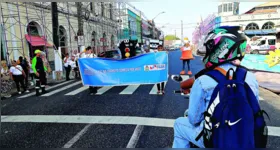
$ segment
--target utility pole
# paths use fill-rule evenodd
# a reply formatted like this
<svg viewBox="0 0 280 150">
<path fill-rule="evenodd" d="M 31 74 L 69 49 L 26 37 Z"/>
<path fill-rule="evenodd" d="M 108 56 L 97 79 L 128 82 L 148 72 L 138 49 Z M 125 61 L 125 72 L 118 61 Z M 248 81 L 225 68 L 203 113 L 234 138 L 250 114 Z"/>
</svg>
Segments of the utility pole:
<svg viewBox="0 0 280 150">
<path fill-rule="evenodd" d="M 177 37 L 176 36 L 176 30 L 174 30 L 175 36 L 175 41 Z"/>
<path fill-rule="evenodd" d="M 56 48 L 59 49 L 57 48 L 61 45 L 59 45 L 58 30 L 58 26 L 59 24 L 58 19 L 58 15 L 57 2 L 51 2 L 52 14 L 52 21 L 53 37 L 53 41 Z"/>
<path fill-rule="evenodd" d="M 140 43 L 143 44 L 143 36 L 142 31 L 143 33 L 142 22 L 142 12 L 140 10 L 140 20 L 141 18 L 140 23 L 140 35 L 141 33 L 140 37 L 141 39 Z"/>
<path fill-rule="evenodd" d="M 183 30 L 183 20 L 181 20 L 181 37 L 182 45 L 184 43 Z"/>
<path fill-rule="evenodd" d="M 80 35 L 82 38 L 83 41 L 84 40 L 84 33 L 83 26 L 84 22 L 83 21 L 82 6 L 83 5 L 82 2 L 75 2 L 77 9 L 77 13 L 78 19 L 77 17 L 78 23 L 78 33 L 77 31 L 78 40 L 79 41 L 79 37 Z M 82 52 L 84 47 L 84 45 L 82 44 L 82 45 L 78 45 L 78 48 L 80 49 L 79 52 Z M 79 43 L 77 44 L 85 43 L 82 41 L 80 41 L 80 43 L 78 42 Z"/>
</svg>

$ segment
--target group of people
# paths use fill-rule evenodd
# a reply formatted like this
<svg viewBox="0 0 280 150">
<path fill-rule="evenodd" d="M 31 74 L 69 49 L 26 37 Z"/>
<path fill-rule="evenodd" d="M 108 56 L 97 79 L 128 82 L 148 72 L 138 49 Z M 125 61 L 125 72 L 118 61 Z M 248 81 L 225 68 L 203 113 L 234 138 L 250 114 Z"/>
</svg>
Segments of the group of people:
<svg viewBox="0 0 280 150">
<path fill-rule="evenodd" d="M 11 60 L 10 64 L 12 64 L 9 66 L 6 61 L 1 61 L 1 96 L 6 97 L 6 98 L 11 97 L 11 90 L 13 86 L 13 82 L 15 83 L 17 90 L 18 94 L 22 94 L 22 92 L 29 92 L 28 87 L 29 89 L 29 85 L 34 85 L 34 79 L 36 83 L 36 95 L 40 95 L 39 92 L 40 86 L 41 84 L 42 92 L 46 94 L 45 87 L 47 81 L 46 72 L 50 72 L 51 70 L 48 62 L 46 58 L 46 54 L 43 52 L 39 50 L 35 50 L 35 55 L 36 55 L 33 59 L 29 59 L 26 57 L 20 56 L 18 60 Z M 31 82 L 29 82 L 29 77 L 31 80 Z"/>
<path fill-rule="evenodd" d="M 91 47 L 92 46 L 88 46 L 85 50 L 80 53 L 79 54 L 77 50 L 76 49 L 73 53 L 71 57 L 71 59 L 68 53 L 66 54 L 64 59 L 63 60 L 64 66 L 66 73 L 66 81 L 69 81 L 70 79 L 70 74 L 72 70 L 75 75 L 74 75 L 76 79 L 80 79 L 81 78 L 80 75 L 78 63 L 78 59 L 81 58 L 96 58 L 97 56 L 93 51 Z M 92 94 L 97 93 L 97 87 L 90 86 L 89 89 L 91 95 L 94 95 Z"/>
</svg>

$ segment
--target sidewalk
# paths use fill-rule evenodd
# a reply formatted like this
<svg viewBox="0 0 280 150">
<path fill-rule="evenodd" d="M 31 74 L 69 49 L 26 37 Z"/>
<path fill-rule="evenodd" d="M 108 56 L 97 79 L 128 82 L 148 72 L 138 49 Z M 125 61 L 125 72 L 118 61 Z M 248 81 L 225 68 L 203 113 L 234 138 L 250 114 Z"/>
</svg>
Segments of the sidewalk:
<svg viewBox="0 0 280 150">
<path fill-rule="evenodd" d="M 47 79 L 47 84 L 46 88 L 47 87 L 50 85 L 57 84 L 65 81 L 65 77 L 63 76 L 61 80 L 54 80 L 52 76 L 53 75 L 49 75 Z M 12 87 L 13 85 L 13 87 L 11 91 L 11 95 L 13 96 L 18 94 L 17 91 L 15 83 L 13 83 Z M 28 88 L 29 92 L 30 91 L 35 89 L 35 83 L 33 86 L 29 85 Z M 7 98 L 1 97 L 1 100 L 5 100 Z M 29 79 L 29 84 L 31 81 L 29 77 Z M 71 74 L 70 77 L 71 79 Z"/>
<path fill-rule="evenodd" d="M 254 72 L 259 83 L 259 86 L 265 89 L 267 89 L 277 94 L 280 94 L 280 74 L 278 73 L 272 73 L 256 71 L 257 72 Z"/>
</svg>

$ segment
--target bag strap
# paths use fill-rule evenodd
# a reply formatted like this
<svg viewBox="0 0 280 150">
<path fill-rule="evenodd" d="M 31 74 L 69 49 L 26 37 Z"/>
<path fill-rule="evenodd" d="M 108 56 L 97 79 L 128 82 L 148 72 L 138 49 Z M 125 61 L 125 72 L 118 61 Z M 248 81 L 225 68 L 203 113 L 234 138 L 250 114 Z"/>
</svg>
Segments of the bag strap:
<svg viewBox="0 0 280 150">
<path fill-rule="evenodd" d="M 237 67 L 237 69 L 235 73 L 236 73 L 237 80 L 241 81 L 245 81 L 247 73 L 247 70 L 246 69 L 241 67 Z"/>
<path fill-rule="evenodd" d="M 218 69 L 216 69 L 208 72 L 204 75 L 206 75 L 210 77 L 216 81 L 218 83 L 222 83 L 226 81 L 226 76 L 220 71 L 222 68 Z"/>
<path fill-rule="evenodd" d="M 21 71 L 23 75 L 26 73 L 22 70 L 21 70 L 17 67 L 14 67 L 18 70 Z"/>
</svg>

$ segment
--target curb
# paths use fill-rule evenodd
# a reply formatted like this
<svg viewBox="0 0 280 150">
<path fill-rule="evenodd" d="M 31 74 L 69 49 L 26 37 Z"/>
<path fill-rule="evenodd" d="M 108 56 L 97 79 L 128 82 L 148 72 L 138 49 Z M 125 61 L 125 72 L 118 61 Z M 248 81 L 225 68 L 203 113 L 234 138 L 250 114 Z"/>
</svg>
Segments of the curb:
<svg viewBox="0 0 280 150">
<path fill-rule="evenodd" d="M 278 95 L 264 88 L 260 87 L 259 88 L 259 96 L 260 96 L 267 102 L 276 109 L 279 110 L 280 110 L 280 95 Z"/>
</svg>

